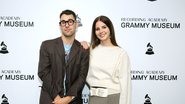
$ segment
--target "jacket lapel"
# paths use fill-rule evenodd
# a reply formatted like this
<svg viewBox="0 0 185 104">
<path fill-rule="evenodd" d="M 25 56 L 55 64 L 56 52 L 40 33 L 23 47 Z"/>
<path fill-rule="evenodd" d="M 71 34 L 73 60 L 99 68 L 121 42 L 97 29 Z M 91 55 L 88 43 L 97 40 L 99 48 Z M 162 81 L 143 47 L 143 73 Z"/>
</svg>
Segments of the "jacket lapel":
<svg viewBox="0 0 185 104">
<path fill-rule="evenodd" d="M 56 47 L 57 51 L 60 56 L 61 57 L 65 59 L 64 56 L 65 58 L 65 54 L 63 42 L 60 36 L 58 39 L 57 37 L 56 43 Z"/>
<path fill-rule="evenodd" d="M 74 57 L 76 56 L 79 50 L 79 46 L 80 44 L 76 41 L 78 40 L 74 40 L 73 44 L 71 48 L 71 50 L 69 54 L 69 59 L 67 63 L 71 63 L 70 62 L 73 58 Z"/>
<path fill-rule="evenodd" d="M 73 58 L 74 57 L 76 56 L 79 50 L 79 47 L 80 43 L 76 40 L 75 39 L 72 45 L 71 50 L 69 54 L 69 58 L 67 62 L 67 64 L 67 66 L 69 62 L 70 64 L 70 62 Z M 63 42 L 61 38 L 57 38 L 57 41 L 56 48 L 58 52 L 58 53 L 62 59 L 63 58 L 65 61 L 65 53 L 64 46 Z"/>
</svg>

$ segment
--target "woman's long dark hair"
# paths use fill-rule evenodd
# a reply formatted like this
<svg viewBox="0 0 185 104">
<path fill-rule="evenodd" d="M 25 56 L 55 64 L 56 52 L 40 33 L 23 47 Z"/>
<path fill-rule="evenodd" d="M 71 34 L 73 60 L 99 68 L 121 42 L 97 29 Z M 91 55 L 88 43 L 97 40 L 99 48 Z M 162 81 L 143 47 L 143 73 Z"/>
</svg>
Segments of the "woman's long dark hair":
<svg viewBox="0 0 185 104">
<path fill-rule="evenodd" d="M 95 33 L 96 29 L 95 28 L 97 22 L 100 21 L 106 24 L 110 31 L 110 39 L 112 44 L 116 46 L 118 46 L 118 45 L 115 38 L 115 33 L 113 25 L 111 21 L 108 17 L 104 16 L 101 16 L 97 17 L 94 21 L 92 26 L 91 39 L 91 43 L 92 49 L 93 49 L 100 44 L 100 41 L 97 37 Z"/>
</svg>

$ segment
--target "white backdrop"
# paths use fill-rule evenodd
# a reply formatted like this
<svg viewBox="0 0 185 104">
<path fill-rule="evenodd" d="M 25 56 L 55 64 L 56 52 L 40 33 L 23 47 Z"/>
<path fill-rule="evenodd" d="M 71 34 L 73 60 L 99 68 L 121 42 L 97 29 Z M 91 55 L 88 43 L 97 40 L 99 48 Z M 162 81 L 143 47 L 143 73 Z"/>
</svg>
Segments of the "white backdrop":
<svg viewBox="0 0 185 104">
<path fill-rule="evenodd" d="M 184 82 L 185 66 L 185 49 L 183 45 L 185 44 L 185 12 L 184 14 L 185 6 L 185 0 L 157 0 L 152 2 L 147 0 L 118 0 L 114 1 L 100 0 L 93 0 L 89 1 L 85 0 L 27 0 L 0 0 L 0 98 L 0 104 L 7 104 L 6 101 L 10 104 L 38 104 L 39 100 L 40 90 L 41 83 L 37 75 L 37 71 L 40 45 L 43 40 L 55 38 L 60 36 L 60 32 L 58 24 L 61 11 L 65 9 L 70 9 L 76 12 L 80 18 L 83 26 L 78 28 L 77 39 L 81 41 L 83 40 L 90 41 L 91 27 L 93 20 L 100 15 L 106 15 L 111 19 L 115 27 L 116 35 L 117 40 L 120 46 L 127 50 L 131 60 L 132 66 L 132 104 L 184 104 L 185 103 L 183 94 L 185 93 L 185 86 Z M 84 93 L 84 104 L 88 104 L 88 98 L 87 100 L 88 90 L 85 86 Z M 147 93 L 150 98 L 150 103 L 145 97 Z M 146 52 L 151 53 L 149 56 Z"/>
</svg>

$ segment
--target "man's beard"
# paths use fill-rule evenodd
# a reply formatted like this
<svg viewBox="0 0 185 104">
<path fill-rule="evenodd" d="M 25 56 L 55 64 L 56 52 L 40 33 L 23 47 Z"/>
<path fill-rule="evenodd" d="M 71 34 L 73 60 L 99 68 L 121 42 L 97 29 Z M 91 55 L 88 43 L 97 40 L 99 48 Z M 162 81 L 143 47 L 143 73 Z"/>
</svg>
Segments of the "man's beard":
<svg viewBox="0 0 185 104">
<path fill-rule="evenodd" d="M 66 38 L 70 38 L 70 37 L 74 36 L 75 33 L 73 33 L 69 35 L 68 35 L 64 33 L 63 34 Z"/>
</svg>

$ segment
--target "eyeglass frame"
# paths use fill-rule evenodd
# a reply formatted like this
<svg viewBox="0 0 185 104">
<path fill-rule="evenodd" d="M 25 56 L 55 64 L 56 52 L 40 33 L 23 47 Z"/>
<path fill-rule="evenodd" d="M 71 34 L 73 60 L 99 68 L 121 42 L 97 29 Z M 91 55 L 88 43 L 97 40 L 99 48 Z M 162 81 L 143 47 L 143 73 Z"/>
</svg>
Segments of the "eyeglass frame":
<svg viewBox="0 0 185 104">
<path fill-rule="evenodd" d="M 67 20 L 69 21 L 62 20 L 59 22 L 60 26 L 64 27 L 64 25 L 65 27 L 67 22 L 68 24 L 68 26 L 72 26 L 76 21 L 72 19 Z M 62 22 L 63 22 L 63 23 L 62 24 Z M 71 23 L 71 24 L 70 25 L 70 23 Z"/>
</svg>

